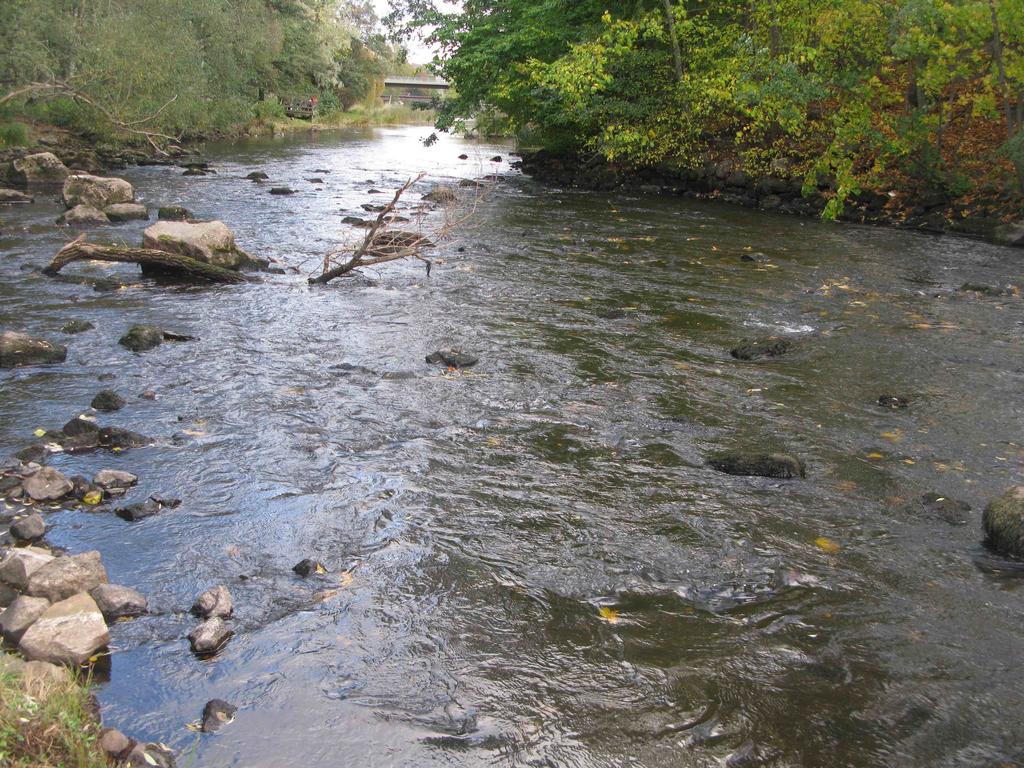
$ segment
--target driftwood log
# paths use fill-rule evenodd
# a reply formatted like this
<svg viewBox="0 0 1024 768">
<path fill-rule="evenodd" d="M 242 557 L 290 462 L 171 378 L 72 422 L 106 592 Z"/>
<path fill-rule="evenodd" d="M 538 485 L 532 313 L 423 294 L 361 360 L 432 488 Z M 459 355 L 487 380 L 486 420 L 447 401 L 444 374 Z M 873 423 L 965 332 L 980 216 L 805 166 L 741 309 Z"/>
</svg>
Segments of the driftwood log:
<svg viewBox="0 0 1024 768">
<path fill-rule="evenodd" d="M 230 284 L 248 282 L 250 278 L 238 272 L 202 262 L 187 256 L 146 248 L 138 248 L 93 244 L 85 242 L 85 235 L 81 235 L 77 239 L 66 245 L 58 252 L 50 264 L 42 271 L 45 275 L 56 276 L 63 267 L 72 262 L 87 260 L 94 260 L 125 263 L 135 263 L 141 266 L 176 273 L 195 279 L 218 283 Z"/>
</svg>

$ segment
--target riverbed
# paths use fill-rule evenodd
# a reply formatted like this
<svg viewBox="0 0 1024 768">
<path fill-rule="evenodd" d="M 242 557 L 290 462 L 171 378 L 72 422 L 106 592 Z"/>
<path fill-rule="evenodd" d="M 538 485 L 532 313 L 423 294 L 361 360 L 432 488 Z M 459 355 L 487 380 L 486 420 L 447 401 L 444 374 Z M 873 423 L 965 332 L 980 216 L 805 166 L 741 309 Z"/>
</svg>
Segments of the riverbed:
<svg viewBox="0 0 1024 768">
<path fill-rule="evenodd" d="M 152 283 L 130 265 L 79 264 L 64 270 L 101 284 L 56 280 L 38 272 L 67 240 L 55 200 L 0 211 L 0 322 L 69 345 L 65 365 L 0 372 L 0 451 L 23 448 L 37 428 L 58 428 L 109 386 L 130 402 L 107 421 L 158 438 L 153 447 L 52 459 L 68 475 L 117 467 L 141 477 L 133 499 L 164 491 L 184 500 L 180 508 L 131 524 L 106 511 L 52 511 L 48 540 L 73 552 L 99 549 L 112 580 L 149 597 L 151 615 L 114 625 L 109 679 L 97 687 L 105 723 L 138 738 L 168 743 L 195 766 L 723 766 L 986 766 L 1024 762 L 1024 592 L 1020 568 L 983 548 L 979 518 L 985 503 L 1024 478 L 1024 315 L 1021 296 L 958 291 L 967 282 L 1000 287 L 1022 281 L 1021 252 L 969 240 L 827 223 L 654 195 L 589 193 L 543 188 L 510 168 L 510 147 L 447 137 L 424 147 L 429 128 L 400 126 L 208 146 L 203 154 L 217 174 L 186 178 L 177 167 L 134 168 L 122 173 L 148 206 L 182 203 L 200 217 L 224 220 L 246 251 L 279 261 L 285 271 L 242 286 L 183 286 Z M 389 263 L 320 288 L 307 285 L 325 253 L 353 236 L 341 217 L 360 214 L 421 170 L 429 175 L 409 201 L 434 184 L 500 175 L 431 260 Z M 235 596 L 234 637 L 215 659 L 199 660 L 188 651 L 192 599 L 218 583 Z M 805 480 L 724 476 L 703 465 L 709 453 L 736 447 L 789 451 L 807 463 Z M 775 334 L 800 338 L 796 352 L 771 361 L 740 362 L 728 353 L 739 339 Z M 116 341 L 135 322 L 199 337 L 136 355 Z M 212 697 L 239 705 L 237 719 L 215 736 L 188 729 Z M 427 365 L 425 355 L 449 347 L 479 355 L 479 365 L 461 372 Z M 94 241 L 139 243 L 144 222 L 92 230 Z M 946 516 L 921 502 L 927 492 L 969 503 L 971 512 Z M 298 194 L 278 197 L 243 177 L 257 169 Z M 306 556 L 323 562 L 329 572 L 302 579 L 290 569 Z M 71 337 L 59 332 L 69 319 L 90 320 L 96 329 Z M 908 397 L 905 410 L 878 406 L 886 394 Z"/>
</svg>

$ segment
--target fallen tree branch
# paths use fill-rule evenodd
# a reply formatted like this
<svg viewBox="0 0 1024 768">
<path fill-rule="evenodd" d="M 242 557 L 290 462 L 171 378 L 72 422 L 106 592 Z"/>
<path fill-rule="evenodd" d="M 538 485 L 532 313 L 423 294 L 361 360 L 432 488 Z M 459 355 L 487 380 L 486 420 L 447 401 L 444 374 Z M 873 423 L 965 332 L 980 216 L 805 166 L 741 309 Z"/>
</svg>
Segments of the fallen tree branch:
<svg viewBox="0 0 1024 768">
<path fill-rule="evenodd" d="M 396 260 L 413 254 L 409 253 L 396 254 L 378 252 L 376 257 L 369 260 L 363 259 L 366 255 L 373 252 L 373 245 L 378 233 L 387 223 L 387 217 L 395 208 L 402 195 L 426 174 L 421 173 L 397 190 L 392 200 L 383 208 L 361 244 L 353 253 L 349 260 L 333 269 L 329 268 L 330 260 L 337 252 L 329 254 L 325 257 L 323 274 L 309 279 L 310 284 L 325 284 L 332 280 L 342 276 L 361 266 L 368 266 L 386 261 Z M 400 246 L 410 249 L 415 247 L 416 243 Z M 423 242 L 430 242 L 424 236 Z"/>
<path fill-rule="evenodd" d="M 151 249 L 114 246 L 86 243 L 84 233 L 60 250 L 51 262 L 42 272 L 49 276 L 56 276 L 64 266 L 73 262 L 85 260 L 94 260 L 124 263 L 135 263 L 144 268 L 148 267 L 182 274 L 194 278 L 216 283 L 231 284 L 249 282 L 250 278 L 238 272 L 202 262 L 187 256 Z"/>
</svg>

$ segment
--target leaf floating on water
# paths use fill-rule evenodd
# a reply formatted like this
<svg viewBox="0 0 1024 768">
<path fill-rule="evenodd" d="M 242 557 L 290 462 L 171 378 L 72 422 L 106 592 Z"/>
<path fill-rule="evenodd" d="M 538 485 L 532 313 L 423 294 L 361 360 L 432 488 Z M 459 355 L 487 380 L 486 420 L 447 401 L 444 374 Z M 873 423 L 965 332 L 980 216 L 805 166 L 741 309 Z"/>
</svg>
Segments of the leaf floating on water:
<svg viewBox="0 0 1024 768">
<path fill-rule="evenodd" d="M 198 721 L 194 721 L 189 723 L 184 726 L 189 730 L 195 732 L 202 732 L 202 724 Z"/>
<path fill-rule="evenodd" d="M 42 437 L 46 434 L 46 430 L 42 429 L 43 428 L 39 428 L 34 431 L 34 436 L 38 437 Z"/>
<path fill-rule="evenodd" d="M 159 765 L 156 759 L 152 757 L 149 753 L 143 751 L 142 753 L 145 760 L 148 764 L 155 766 Z"/>
<path fill-rule="evenodd" d="M 101 491 L 97 491 L 93 490 L 86 493 L 83 497 L 82 501 L 86 504 L 92 506 L 98 505 L 102 500 L 103 496 Z"/>
<path fill-rule="evenodd" d="M 887 440 L 894 442 L 898 442 L 902 440 L 903 436 L 902 430 L 897 430 L 882 432 L 880 436 Z"/>
<path fill-rule="evenodd" d="M 327 573 L 327 569 L 321 564 L 317 563 L 315 568 L 315 572 L 318 574 L 322 574 Z"/>
<path fill-rule="evenodd" d="M 879 452 L 871 452 L 866 455 L 866 458 L 873 461 L 880 460 L 884 458 L 883 454 Z"/>
<path fill-rule="evenodd" d="M 601 606 L 598 611 L 600 618 L 609 623 L 613 624 L 618 623 L 620 619 L 618 610 L 605 606 Z"/>
<path fill-rule="evenodd" d="M 839 552 L 841 548 L 840 545 L 826 537 L 818 537 L 815 541 L 815 545 L 820 549 L 828 554 L 835 554 Z"/>
</svg>

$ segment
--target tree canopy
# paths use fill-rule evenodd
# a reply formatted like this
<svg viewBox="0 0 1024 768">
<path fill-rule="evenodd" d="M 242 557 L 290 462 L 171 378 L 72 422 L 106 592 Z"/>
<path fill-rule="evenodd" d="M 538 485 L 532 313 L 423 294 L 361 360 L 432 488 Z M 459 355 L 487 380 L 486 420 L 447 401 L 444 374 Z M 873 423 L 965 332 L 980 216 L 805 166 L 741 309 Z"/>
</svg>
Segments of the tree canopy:
<svg viewBox="0 0 1024 768">
<path fill-rule="evenodd" d="M 484 107 L 502 109 L 520 135 L 537 145 L 561 152 L 599 152 L 611 161 L 640 166 L 667 163 L 691 168 L 720 155 L 737 156 L 752 170 L 766 170 L 774 160 L 793 161 L 807 177 L 835 176 L 839 190 L 831 214 L 849 192 L 896 179 L 927 189 L 961 193 L 979 184 L 1024 190 L 1024 4 L 1017 0 L 572 0 L 465 0 L 459 9 L 435 0 L 393 0 L 389 24 L 408 34 L 421 34 L 440 51 L 434 68 L 457 87 L 457 95 L 441 118 L 440 127 L 449 128 Z"/>
</svg>

